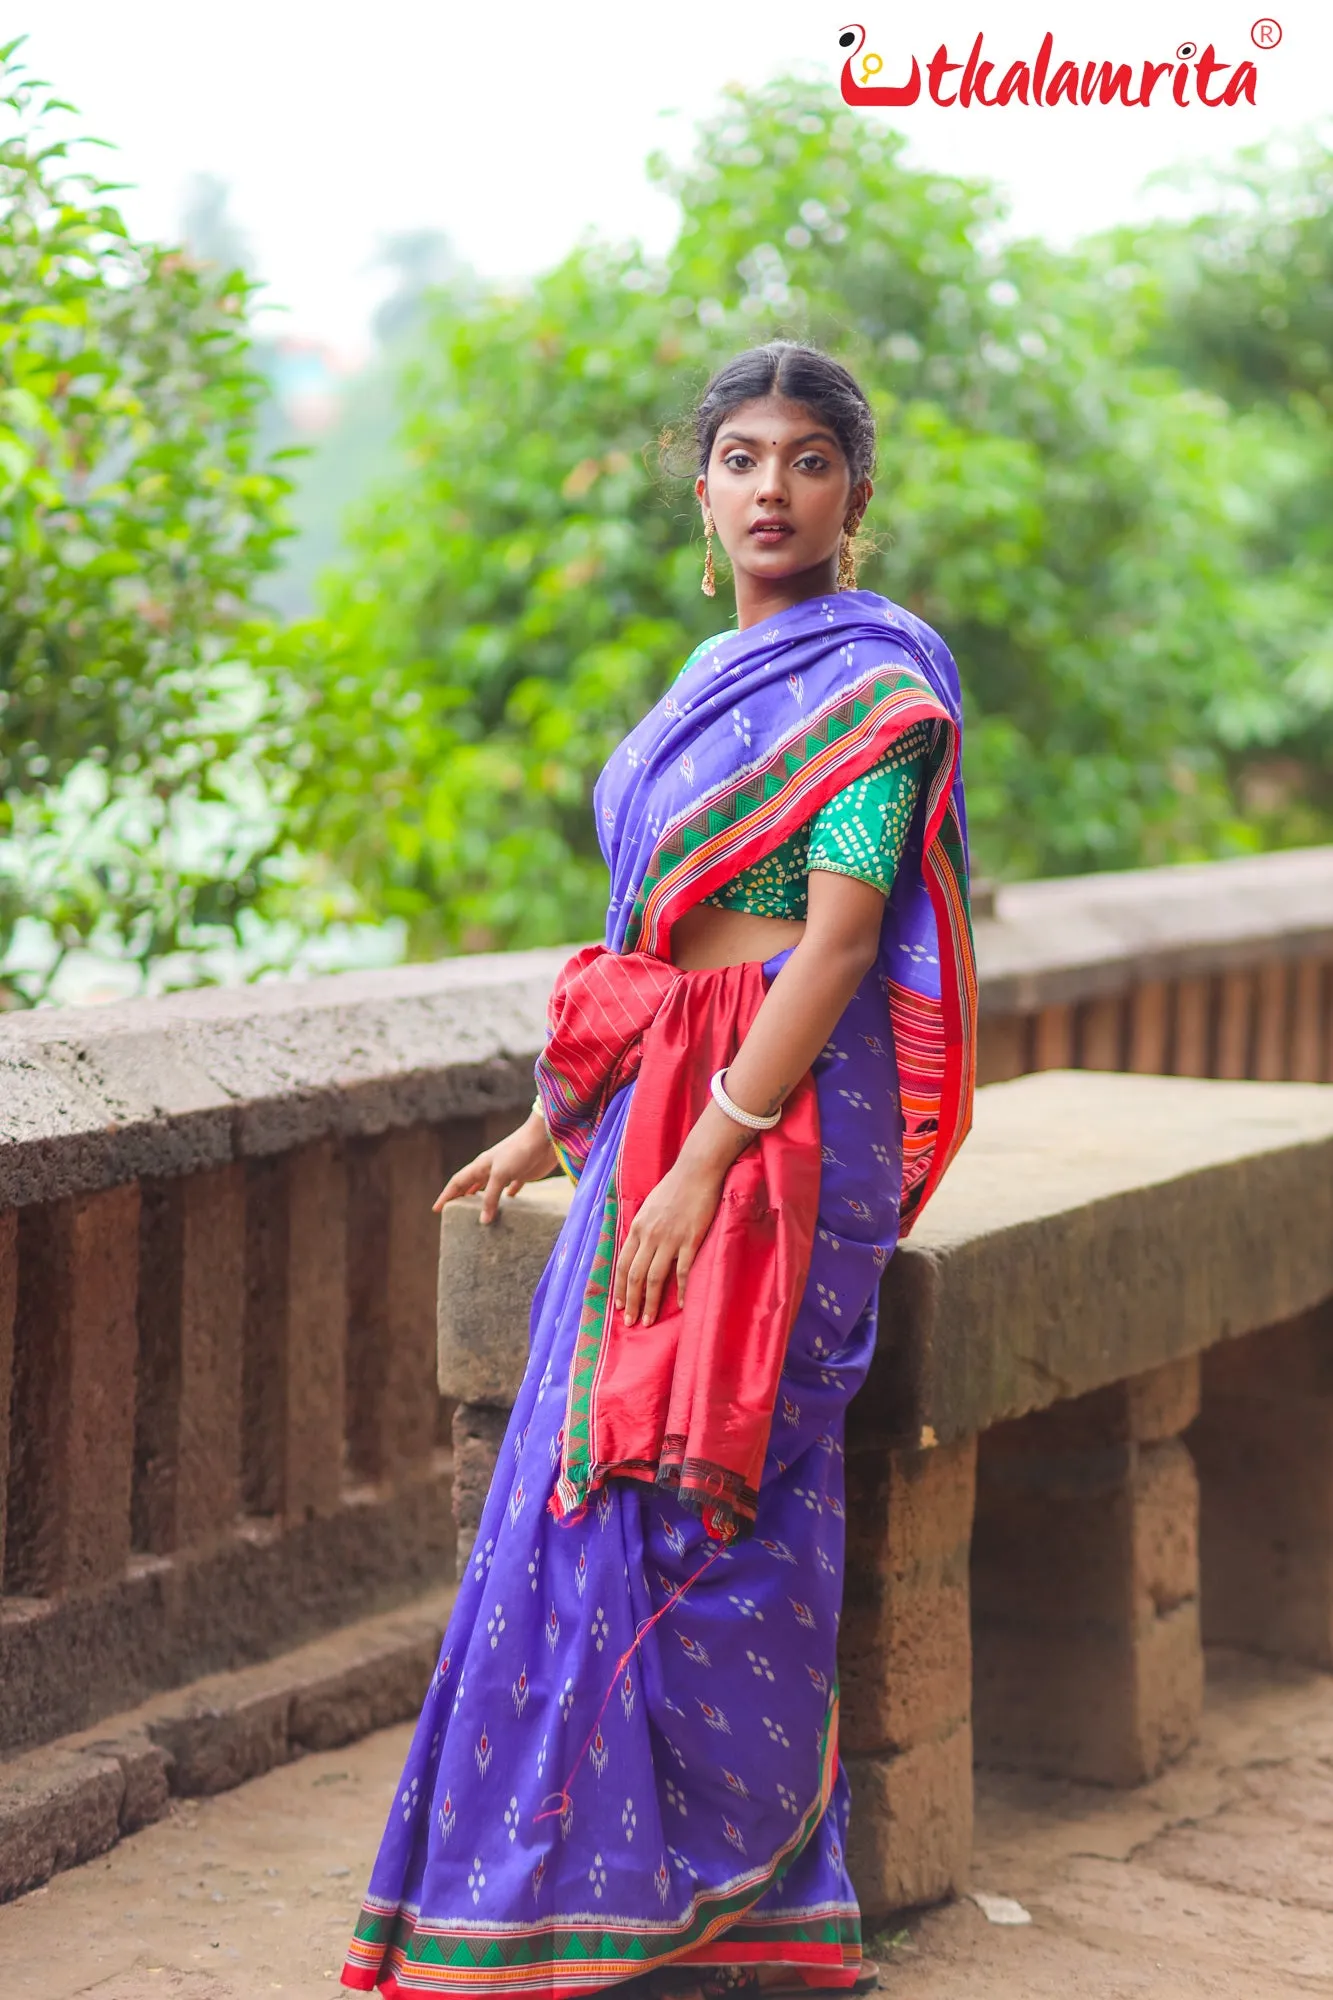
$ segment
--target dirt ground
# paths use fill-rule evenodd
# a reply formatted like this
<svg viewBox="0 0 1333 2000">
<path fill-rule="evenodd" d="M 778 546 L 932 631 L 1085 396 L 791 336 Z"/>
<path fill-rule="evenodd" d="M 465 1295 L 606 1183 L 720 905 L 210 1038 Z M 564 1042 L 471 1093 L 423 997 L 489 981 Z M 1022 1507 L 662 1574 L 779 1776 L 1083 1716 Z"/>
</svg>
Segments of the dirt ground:
<svg viewBox="0 0 1333 2000">
<path fill-rule="evenodd" d="M 1196 1995 L 1262 2000 L 1333 1991 L 1333 1678 L 1226 1656 L 1209 1660 L 1209 1701 L 1201 1741 L 1168 1775 L 1135 1793 L 981 1773 L 973 1887 L 1019 1900 L 1032 1917 L 1028 1926 L 995 1926 L 970 1899 L 910 1919 L 876 1942 L 885 1994 L 900 2000 L 1196 2000 Z M 0 2000 L 251 2000 L 277 1992 L 299 2000 L 340 1992 L 337 1972 L 410 1732 L 403 1726 L 334 1753 L 315 1755 L 216 1799 L 176 1803 L 169 1818 L 0 1911 Z"/>
</svg>

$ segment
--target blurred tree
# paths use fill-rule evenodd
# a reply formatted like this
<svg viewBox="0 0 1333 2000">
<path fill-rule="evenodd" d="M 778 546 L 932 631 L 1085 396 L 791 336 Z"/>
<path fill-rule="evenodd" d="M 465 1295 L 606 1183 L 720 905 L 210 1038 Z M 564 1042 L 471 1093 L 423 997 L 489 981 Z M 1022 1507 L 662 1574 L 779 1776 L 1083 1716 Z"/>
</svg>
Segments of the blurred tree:
<svg viewBox="0 0 1333 2000">
<path fill-rule="evenodd" d="M 1333 819 L 1333 149 L 1311 137 L 1272 151 L 1248 148 L 1227 168 L 1180 177 L 1203 212 L 1186 223 L 1114 231 L 1088 249 L 1089 262 L 1141 356 L 1167 364 L 1228 400 L 1250 445 L 1252 472 L 1246 496 L 1250 527 L 1243 558 L 1248 581 L 1246 641 L 1265 665 L 1261 676 L 1220 692 L 1210 715 L 1236 795 L 1265 840 L 1323 837 Z"/>
<path fill-rule="evenodd" d="M 259 460 L 252 444 L 262 385 L 251 367 L 244 320 L 249 287 L 242 275 L 130 237 L 110 197 L 113 186 L 69 165 L 71 142 L 49 136 L 48 120 L 69 109 L 23 72 L 12 43 L 0 53 L 0 259 L 6 307 L 0 338 L 0 997 L 34 1000 L 49 992 L 67 955 L 97 938 L 103 950 L 146 967 L 181 944 L 224 933 L 271 894 L 287 895 L 295 866 L 280 811 L 290 707 L 246 666 L 251 595 L 284 532 L 282 471 Z M 71 824 L 81 827 L 77 867 L 57 864 Z"/>
<path fill-rule="evenodd" d="M 996 196 L 987 186 L 905 167 L 902 140 L 812 85 L 782 80 L 756 93 L 731 92 L 685 169 L 653 168 L 682 204 L 678 240 L 660 265 L 629 249 L 585 246 L 520 295 L 442 300 L 406 387 L 405 470 L 356 520 L 349 561 L 328 581 L 325 630 L 306 634 L 315 707 L 304 804 L 307 837 L 340 855 L 373 902 L 408 919 L 419 951 L 552 940 L 598 929 L 605 886 L 587 803 L 603 757 L 717 617 L 700 593 L 693 495 L 657 478 L 650 444 L 722 357 L 777 332 L 813 338 L 844 356 L 866 385 L 882 422 L 880 484 L 871 519 L 884 545 L 862 576 L 942 629 L 960 659 L 969 706 L 972 821 L 978 864 L 1014 876 L 1198 856 L 1257 844 L 1234 787 L 1225 720 L 1268 698 L 1278 666 L 1257 542 L 1270 532 L 1282 475 L 1280 440 L 1235 418 L 1219 389 L 1192 384 L 1148 343 L 1145 313 L 1099 253 L 1062 257 L 1034 243 L 995 248 Z"/>
</svg>

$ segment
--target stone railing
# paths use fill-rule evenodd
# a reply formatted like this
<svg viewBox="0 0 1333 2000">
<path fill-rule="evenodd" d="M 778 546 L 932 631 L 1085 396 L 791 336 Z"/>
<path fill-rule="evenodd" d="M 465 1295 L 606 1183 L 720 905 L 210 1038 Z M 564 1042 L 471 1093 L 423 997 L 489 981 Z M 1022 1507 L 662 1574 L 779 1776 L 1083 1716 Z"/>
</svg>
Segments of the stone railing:
<svg viewBox="0 0 1333 2000">
<path fill-rule="evenodd" d="M 1044 1069 L 1070 1067 L 1230 1079 L 1333 1081 L 1333 847 L 1225 862 L 1017 884 L 977 900 L 974 910 L 981 981 L 978 1080 L 985 1084 Z"/>
<path fill-rule="evenodd" d="M 562 950 L 473 958 L 385 973 L 0 1018 L 0 1758 L 90 1724 L 193 1677 L 264 1660 L 364 1613 L 405 1603 L 452 1571 L 449 1423 L 434 1386 L 436 1222 L 429 1205 L 446 1172 L 526 1111 L 547 993 Z M 1216 866 L 1002 889 L 996 915 L 979 917 L 983 1076 L 1062 1064 L 1317 1078 L 1333 1076 L 1333 849 Z M 456 1467 L 461 1489 L 485 1440 L 464 1412 Z"/>
<path fill-rule="evenodd" d="M 855 1798 L 848 1861 L 867 1917 L 935 1900 L 964 1885 L 971 1848 L 973 1759 L 1117 1785 L 1146 1780 L 1185 1748 L 1198 1726 L 1205 1637 L 1333 1667 L 1333 1452 L 1333 1089 L 1057 1072 L 982 1089 L 973 1134 L 923 1218 L 886 1269 L 876 1359 L 847 1421 L 846 1594 L 840 1637 L 841 1742 Z M 567 1191 L 548 1186 L 522 1193 L 489 1230 L 478 1229 L 475 1200 L 446 1210 L 440 1244 L 440 1380 L 454 1396 L 460 1538 L 470 1539 L 523 1369 L 528 1303 L 567 1206 Z"/>
</svg>

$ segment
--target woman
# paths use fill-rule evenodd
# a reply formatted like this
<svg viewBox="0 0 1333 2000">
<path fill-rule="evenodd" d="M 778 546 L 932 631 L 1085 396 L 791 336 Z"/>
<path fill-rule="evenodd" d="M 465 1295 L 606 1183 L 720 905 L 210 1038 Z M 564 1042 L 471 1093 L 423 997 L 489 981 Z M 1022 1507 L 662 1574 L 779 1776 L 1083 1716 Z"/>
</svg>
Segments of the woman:
<svg viewBox="0 0 1333 2000">
<path fill-rule="evenodd" d="M 873 418 L 851 375 L 814 349 L 779 342 L 742 355 L 714 376 L 695 415 L 709 593 L 716 535 L 734 566 L 738 629 L 705 642 L 602 772 L 594 806 L 612 881 L 605 947 L 577 954 L 558 983 L 532 1116 L 450 1180 L 436 1206 L 481 1189 L 483 1225 L 495 1219 L 500 1197 L 564 1164 L 578 1180 L 568 1217 L 533 1305 L 530 1360 L 342 1977 L 359 1991 L 574 1994 L 646 1974 L 649 1987 L 817 1989 L 864 1987 L 857 1904 L 844 1860 L 850 1798 L 837 1758 L 836 1633 L 843 1577 L 843 1414 L 872 1357 L 878 1284 L 895 1243 L 937 1182 L 970 1122 L 974 1012 L 956 668 L 938 636 L 908 612 L 855 585 L 852 544 L 872 492 Z"/>
</svg>

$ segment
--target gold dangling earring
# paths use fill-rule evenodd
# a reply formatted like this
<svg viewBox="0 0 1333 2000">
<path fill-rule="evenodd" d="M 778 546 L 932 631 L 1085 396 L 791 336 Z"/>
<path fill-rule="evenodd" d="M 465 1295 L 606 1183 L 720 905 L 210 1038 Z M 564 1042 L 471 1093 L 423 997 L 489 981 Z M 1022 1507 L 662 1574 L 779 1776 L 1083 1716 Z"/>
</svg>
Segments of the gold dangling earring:
<svg viewBox="0 0 1333 2000">
<path fill-rule="evenodd" d="M 838 591 L 851 590 L 857 588 L 856 559 L 854 544 L 860 523 L 858 518 L 845 523 L 839 554 L 836 583 Z"/>
<path fill-rule="evenodd" d="M 706 545 L 705 561 L 701 586 L 702 592 L 711 598 L 716 595 L 713 549 L 714 522 L 710 510 L 704 509 L 704 522 Z"/>
</svg>

